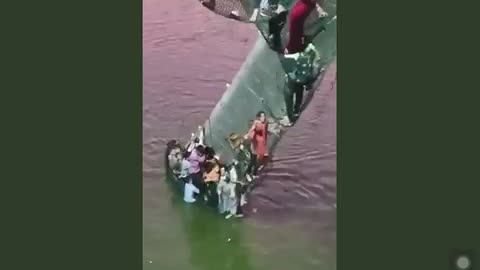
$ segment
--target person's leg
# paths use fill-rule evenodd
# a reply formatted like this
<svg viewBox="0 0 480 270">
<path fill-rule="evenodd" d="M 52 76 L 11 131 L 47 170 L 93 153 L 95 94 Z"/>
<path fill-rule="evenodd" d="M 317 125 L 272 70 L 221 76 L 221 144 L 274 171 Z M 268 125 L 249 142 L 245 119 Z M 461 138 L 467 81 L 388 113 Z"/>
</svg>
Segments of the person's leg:
<svg viewBox="0 0 480 270">
<path fill-rule="evenodd" d="M 295 88 L 294 90 L 291 83 L 287 83 L 288 85 L 287 90 L 285 94 L 286 112 L 287 115 L 290 120 L 290 122 L 293 118 L 294 112 L 293 108 L 294 100 L 293 101 L 294 97 Z"/>
<path fill-rule="evenodd" d="M 256 154 L 252 154 L 251 156 L 250 165 L 249 163 L 250 169 L 250 171 L 252 175 L 256 175 L 257 173 L 257 156 Z"/>
<path fill-rule="evenodd" d="M 270 44 L 269 44 L 272 49 L 280 53 L 282 52 L 282 44 L 281 33 L 287 20 L 288 11 L 284 11 L 282 12 L 274 15 L 268 22 L 268 24 L 269 36 L 268 36 Z"/>
<path fill-rule="evenodd" d="M 211 197 L 210 190 L 210 182 L 204 182 L 205 191 L 205 195 L 208 201 L 210 201 Z"/>
<path fill-rule="evenodd" d="M 242 207 L 239 199 L 238 201 L 236 211 L 235 217 L 242 217 L 244 216 Z"/>
<path fill-rule="evenodd" d="M 247 192 L 247 187 L 246 185 L 242 185 L 241 187 L 240 202 L 240 206 L 242 206 L 246 204 L 247 204 L 246 194 Z"/>
<path fill-rule="evenodd" d="M 256 169 L 256 173 L 258 173 L 258 170 L 262 170 L 265 164 L 265 159 L 266 159 L 265 155 L 257 155 L 257 160 L 256 165 L 257 163 Z"/>
<path fill-rule="evenodd" d="M 229 197 L 228 201 L 228 215 L 224 218 L 228 219 L 231 218 L 231 217 L 236 215 L 237 211 L 237 202 L 236 198 L 234 199 L 233 199 Z"/>
<path fill-rule="evenodd" d="M 236 212 L 235 216 L 238 217 L 243 217 L 242 200 L 242 186 L 241 184 L 237 184 L 236 187 L 236 199 L 237 197 L 236 204 Z"/>
<path fill-rule="evenodd" d="M 203 177 L 201 179 L 201 188 L 198 190 L 200 190 L 200 194 L 203 195 L 203 199 L 206 203 L 208 201 L 208 197 L 207 190 L 208 192 L 207 183 L 204 182 Z"/>
<path fill-rule="evenodd" d="M 258 170 L 260 165 L 259 162 L 258 155 L 256 155 L 255 158 L 253 167 L 253 171 L 252 175 L 255 177 L 259 176 L 258 175 Z"/>
<path fill-rule="evenodd" d="M 199 189 L 200 193 L 199 195 L 204 196 L 205 194 L 205 184 L 203 180 L 202 174 L 201 172 L 197 172 L 199 173 L 192 174 L 192 182 L 196 188 L 197 187 Z"/>
<path fill-rule="evenodd" d="M 190 176 L 188 176 L 184 178 L 180 178 L 179 185 L 180 185 L 180 189 L 183 195 L 185 188 L 185 184 L 189 182 Z"/>
<path fill-rule="evenodd" d="M 220 194 L 219 197 L 219 204 L 218 202 L 219 208 L 219 212 L 220 214 L 224 214 L 227 210 L 227 205 L 228 199 L 224 194 Z"/>
<path fill-rule="evenodd" d="M 199 173 L 194 173 L 190 175 L 190 176 L 192 180 L 192 184 L 197 188 L 200 190 L 201 187 L 199 179 Z"/>
<path fill-rule="evenodd" d="M 209 188 L 208 186 L 209 194 L 209 199 L 211 206 L 217 206 L 218 204 L 218 197 L 216 192 L 217 184 L 215 182 L 211 182 L 210 184 L 209 182 Z"/>
<path fill-rule="evenodd" d="M 301 107 L 303 99 L 304 90 L 302 85 L 298 85 L 295 90 L 295 99 L 293 111 L 295 119 L 296 118 L 297 118 L 300 112 Z"/>
<path fill-rule="evenodd" d="M 247 167 L 247 174 L 252 174 L 253 172 L 254 165 L 254 161 L 256 158 L 256 157 L 253 153 L 250 155 L 250 159 Z"/>
</svg>

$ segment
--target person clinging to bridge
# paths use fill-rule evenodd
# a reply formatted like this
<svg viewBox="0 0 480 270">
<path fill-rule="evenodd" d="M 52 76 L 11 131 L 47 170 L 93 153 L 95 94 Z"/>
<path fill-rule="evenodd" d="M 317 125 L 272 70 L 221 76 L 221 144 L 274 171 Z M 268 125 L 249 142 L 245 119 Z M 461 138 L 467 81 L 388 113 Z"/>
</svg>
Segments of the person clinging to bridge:
<svg viewBox="0 0 480 270">
<path fill-rule="evenodd" d="M 308 26 L 310 21 L 315 21 L 319 18 L 324 18 L 328 16 L 319 3 L 315 0 L 297 0 L 295 4 L 291 8 L 288 18 L 288 22 L 289 32 L 288 41 L 285 50 L 285 54 L 292 54 L 299 53 L 304 51 L 308 42 L 306 42 L 305 31 L 305 26 Z M 317 10 L 316 14 L 312 12 Z M 312 19 L 311 14 L 313 17 Z"/>
<path fill-rule="evenodd" d="M 279 53 L 292 54 L 298 53 L 304 51 L 308 43 L 305 36 L 305 30 L 319 19 L 327 17 L 328 15 L 323 9 L 322 7 L 325 0 L 320 0 L 321 4 L 320 4 L 315 0 L 297 0 L 289 11 L 280 3 L 272 5 L 271 0 L 263 0 L 261 7 L 260 12 L 254 11 L 252 16 L 257 20 L 257 13 L 268 18 L 268 34 L 266 38 L 271 48 Z M 288 19 L 288 39 L 287 46 L 283 49 L 281 39 L 281 33 Z"/>
<path fill-rule="evenodd" d="M 267 148 L 267 132 L 268 128 L 267 125 L 267 121 L 265 112 L 261 111 L 257 113 L 256 118 L 248 132 L 243 138 L 247 139 L 251 141 L 252 151 L 253 173 L 254 178 L 256 176 L 258 168 L 264 164 Z"/>
<path fill-rule="evenodd" d="M 199 189 L 201 194 L 205 194 L 204 185 L 202 174 L 202 168 L 203 170 L 205 159 L 206 161 L 205 149 L 202 145 L 198 145 L 192 152 L 188 157 L 187 159 L 190 164 L 189 169 L 190 178 L 191 178 L 193 185 L 194 185 Z"/>
<path fill-rule="evenodd" d="M 213 191 L 216 190 L 216 186 L 220 179 L 220 169 L 221 165 L 218 156 L 213 155 L 207 151 L 207 159 L 205 165 L 205 170 L 203 176 L 203 180 L 205 184 L 206 188 L 206 194 L 204 194 L 205 201 L 209 201 L 211 200 L 215 201 L 216 199 L 214 195 L 217 193 Z"/>
</svg>

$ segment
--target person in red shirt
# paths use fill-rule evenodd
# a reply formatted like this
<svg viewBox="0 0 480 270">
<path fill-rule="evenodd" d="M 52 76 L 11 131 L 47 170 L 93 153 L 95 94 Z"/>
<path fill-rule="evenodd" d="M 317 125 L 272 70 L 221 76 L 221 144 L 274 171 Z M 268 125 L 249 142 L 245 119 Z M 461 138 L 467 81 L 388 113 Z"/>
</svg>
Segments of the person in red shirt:
<svg viewBox="0 0 480 270">
<path fill-rule="evenodd" d="M 308 42 L 305 42 L 305 26 L 307 25 L 313 11 L 316 11 L 315 17 L 323 18 L 329 15 L 322 9 L 323 4 L 325 0 L 320 0 L 321 4 L 317 4 L 317 0 L 297 0 L 290 10 L 289 13 L 280 3 L 268 21 L 268 27 L 269 31 L 267 40 L 271 48 L 279 53 L 292 54 L 301 52 L 305 49 Z M 287 20 L 287 16 L 288 18 L 289 37 L 286 48 L 282 48 L 281 41 L 281 32 Z"/>
<path fill-rule="evenodd" d="M 289 37 L 287 45 L 285 49 L 287 54 L 292 54 L 301 52 L 305 49 L 304 42 L 304 24 L 307 18 L 310 14 L 315 8 L 315 0 L 298 0 L 293 6 L 290 11 L 289 18 Z"/>
</svg>

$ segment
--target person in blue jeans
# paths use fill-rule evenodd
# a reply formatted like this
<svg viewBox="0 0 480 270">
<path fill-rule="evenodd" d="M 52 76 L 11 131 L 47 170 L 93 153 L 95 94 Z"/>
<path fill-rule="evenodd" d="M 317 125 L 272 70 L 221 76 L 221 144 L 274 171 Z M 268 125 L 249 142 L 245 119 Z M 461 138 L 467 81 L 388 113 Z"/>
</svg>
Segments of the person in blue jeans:
<svg viewBox="0 0 480 270">
<path fill-rule="evenodd" d="M 190 177 L 188 180 L 188 183 L 185 184 L 184 193 L 184 201 L 188 203 L 194 203 L 196 200 L 194 194 L 198 194 L 200 193 L 199 189 L 195 187 L 192 183 L 192 179 Z"/>
</svg>

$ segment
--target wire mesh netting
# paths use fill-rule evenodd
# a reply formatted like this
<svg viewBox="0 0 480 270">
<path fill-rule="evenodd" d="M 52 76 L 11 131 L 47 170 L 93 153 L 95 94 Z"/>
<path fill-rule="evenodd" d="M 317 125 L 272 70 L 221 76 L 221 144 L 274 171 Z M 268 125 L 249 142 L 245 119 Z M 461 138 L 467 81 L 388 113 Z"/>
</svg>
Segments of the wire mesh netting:
<svg viewBox="0 0 480 270">
<path fill-rule="evenodd" d="M 199 0 L 202 4 L 213 12 L 221 16 L 237 20 L 246 23 L 254 23 L 259 31 L 269 44 L 281 50 L 287 41 L 288 35 L 288 30 L 285 26 L 287 22 L 288 11 L 297 0 Z M 313 38 L 321 32 L 324 25 L 328 18 L 321 18 L 312 23 L 308 23 L 305 27 L 307 38 Z M 322 0 L 316 0 L 330 15 L 336 14 L 336 1 Z M 271 34 L 275 32 L 280 33 L 280 35 L 277 39 L 271 40 Z M 276 8 L 281 7 L 280 10 Z"/>
<path fill-rule="evenodd" d="M 216 13 L 222 16 L 232 18 L 239 19 L 237 20 L 248 22 L 252 14 L 254 8 L 254 4 L 250 2 L 257 1 L 255 0 L 201 0 L 200 2 L 206 7 Z"/>
<path fill-rule="evenodd" d="M 291 6 L 291 5 L 294 0 L 199 0 L 203 5 L 212 11 L 222 16 L 236 19 L 242 21 L 247 22 L 251 22 L 250 20 L 252 17 L 254 10 L 258 8 L 266 9 L 270 7 L 271 8 L 276 9 L 279 4 L 287 8 Z"/>
</svg>

